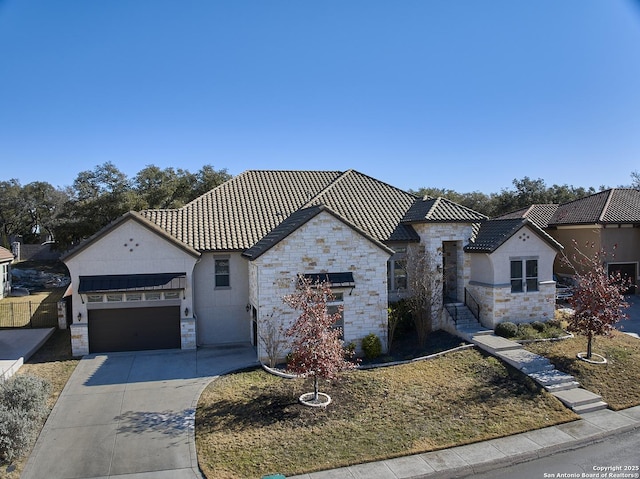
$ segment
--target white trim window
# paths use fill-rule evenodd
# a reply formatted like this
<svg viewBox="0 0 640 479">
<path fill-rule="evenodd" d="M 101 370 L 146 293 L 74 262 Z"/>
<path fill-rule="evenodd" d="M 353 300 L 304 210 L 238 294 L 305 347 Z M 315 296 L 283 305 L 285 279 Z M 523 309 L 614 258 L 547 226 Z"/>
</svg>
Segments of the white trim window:
<svg viewBox="0 0 640 479">
<path fill-rule="evenodd" d="M 537 258 L 518 258 L 510 260 L 510 272 L 511 292 L 514 293 L 533 292 L 538 291 L 538 262 Z"/>
<path fill-rule="evenodd" d="M 387 266 L 388 292 L 401 292 L 407 290 L 407 276 L 406 247 L 395 247 L 395 253 L 388 261 Z"/>
<path fill-rule="evenodd" d="M 333 297 L 328 300 L 326 304 L 327 314 L 332 315 L 340 312 L 340 318 L 332 326 L 333 329 L 341 328 L 342 332 L 341 338 L 344 338 L 344 292 L 333 292 Z"/>
<path fill-rule="evenodd" d="M 230 260 L 227 256 L 227 258 L 215 258 L 215 288 L 226 288 L 230 287 Z"/>
</svg>

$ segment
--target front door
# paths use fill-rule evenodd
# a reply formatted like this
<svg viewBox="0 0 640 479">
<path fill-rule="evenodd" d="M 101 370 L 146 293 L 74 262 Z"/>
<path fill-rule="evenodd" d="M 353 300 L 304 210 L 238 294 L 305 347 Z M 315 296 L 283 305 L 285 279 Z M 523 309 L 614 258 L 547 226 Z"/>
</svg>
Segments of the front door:
<svg viewBox="0 0 640 479">
<path fill-rule="evenodd" d="M 457 291 L 458 287 L 458 281 L 457 246 L 457 242 L 453 241 L 446 241 L 442 243 L 443 257 L 443 294 L 444 302 L 458 302 L 458 297 Z"/>
</svg>

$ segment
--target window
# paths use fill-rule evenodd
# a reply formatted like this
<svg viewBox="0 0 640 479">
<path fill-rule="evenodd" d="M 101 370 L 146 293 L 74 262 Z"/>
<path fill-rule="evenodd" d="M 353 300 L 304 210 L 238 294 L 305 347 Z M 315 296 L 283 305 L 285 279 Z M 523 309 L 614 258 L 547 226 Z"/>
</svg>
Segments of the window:
<svg viewBox="0 0 640 479">
<path fill-rule="evenodd" d="M 154 300 L 160 300 L 161 298 L 161 294 L 158 290 L 158 292 L 145 292 L 145 300 L 149 301 Z"/>
<path fill-rule="evenodd" d="M 406 247 L 395 247 L 395 254 L 390 259 L 388 263 L 388 290 L 391 291 L 407 290 L 407 278 Z"/>
<path fill-rule="evenodd" d="M 141 301 L 142 298 L 142 294 L 140 293 L 126 293 L 126 301 Z"/>
<path fill-rule="evenodd" d="M 344 339 L 344 314 L 343 307 L 344 293 L 340 292 L 334 292 L 332 297 L 327 303 L 327 314 L 331 315 L 339 313 L 339 318 L 332 326 L 333 329 L 338 329 L 339 327 L 342 331 L 341 339 Z"/>
<path fill-rule="evenodd" d="M 164 299 L 166 300 L 175 299 L 179 299 L 179 292 L 177 291 L 165 291 L 164 294 Z"/>
<path fill-rule="evenodd" d="M 511 285 L 511 292 L 514 293 L 538 291 L 538 263 L 537 259 L 516 259 L 511 261 L 510 265 Z"/>
<path fill-rule="evenodd" d="M 106 295 L 107 301 L 108 302 L 119 302 L 123 300 L 123 295 L 120 293 L 111 293 Z"/>
<path fill-rule="evenodd" d="M 103 295 L 101 294 L 88 294 L 87 297 L 87 302 L 92 303 L 103 302 Z"/>
<path fill-rule="evenodd" d="M 229 259 L 227 258 L 225 259 L 215 259 L 215 287 L 217 288 L 230 286 L 230 280 Z"/>
</svg>

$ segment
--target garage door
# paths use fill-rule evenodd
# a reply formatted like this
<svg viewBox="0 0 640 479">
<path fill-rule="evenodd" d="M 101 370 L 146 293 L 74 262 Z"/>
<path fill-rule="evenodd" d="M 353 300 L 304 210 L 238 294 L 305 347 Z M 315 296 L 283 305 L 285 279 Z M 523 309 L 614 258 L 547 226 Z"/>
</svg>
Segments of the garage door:
<svg viewBox="0 0 640 479">
<path fill-rule="evenodd" d="M 89 348 L 91 353 L 105 352 L 164 349 L 180 348 L 180 306 L 169 306 L 167 307 L 110 309 L 100 310 L 89 310 L 88 317 Z"/>
<path fill-rule="evenodd" d="M 632 294 L 635 292 L 636 272 L 636 263 L 629 263 L 625 264 L 619 263 L 621 264 L 612 264 L 608 265 L 608 270 L 609 274 L 617 273 L 619 272 L 623 278 L 627 280 L 630 279 L 632 284 L 625 294 Z"/>
</svg>

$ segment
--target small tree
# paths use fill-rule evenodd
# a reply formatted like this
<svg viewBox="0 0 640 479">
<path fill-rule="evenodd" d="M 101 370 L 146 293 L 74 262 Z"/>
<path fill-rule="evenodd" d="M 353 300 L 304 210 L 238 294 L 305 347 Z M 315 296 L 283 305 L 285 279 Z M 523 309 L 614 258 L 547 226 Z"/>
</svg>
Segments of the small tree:
<svg viewBox="0 0 640 479">
<path fill-rule="evenodd" d="M 579 250 L 574 239 L 575 252 L 572 263 L 564 256 L 564 262 L 574 269 L 577 283 L 569 303 L 574 310 L 574 314 L 569 318 L 568 331 L 577 333 L 587 337 L 587 347 L 586 358 L 590 359 L 592 355 L 592 341 L 595 336 L 609 336 L 614 329 L 614 325 L 627 317 L 623 310 L 629 306 L 622 293 L 630 286 L 628 280 L 623 279 L 620 273 L 608 274 L 605 263 L 608 254 L 602 250 L 596 251 L 591 257 Z M 587 246 L 594 248 L 593 244 Z"/>
<path fill-rule="evenodd" d="M 442 288 L 442 273 L 431 254 L 421 245 L 413 245 L 408 248 L 407 255 L 407 280 L 409 296 L 406 298 L 407 308 L 411 313 L 416 330 L 418 341 L 421 347 L 425 345 L 428 333 L 432 331 L 434 319 L 439 317 L 442 312 L 443 305 Z"/>
<path fill-rule="evenodd" d="M 313 401 L 318 402 L 319 391 L 318 384 L 319 379 L 331 380 L 336 378 L 339 372 L 356 367 L 355 364 L 346 360 L 347 353 L 343 347 L 341 336 L 342 330 L 333 326 L 341 318 L 341 311 L 331 315 L 327 311 L 327 302 L 334 298 L 327 282 L 312 283 L 310 279 L 300 277 L 296 292 L 283 298 L 284 303 L 300 313 L 293 325 L 285 331 L 286 336 L 293 339 L 292 344 L 292 350 L 288 366 L 291 371 L 303 377 L 312 377 L 314 381 Z"/>
</svg>

